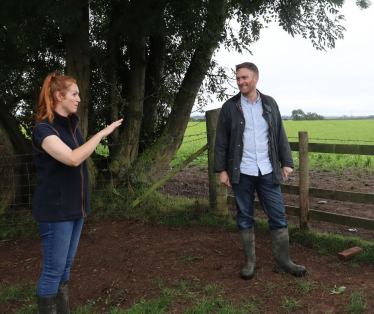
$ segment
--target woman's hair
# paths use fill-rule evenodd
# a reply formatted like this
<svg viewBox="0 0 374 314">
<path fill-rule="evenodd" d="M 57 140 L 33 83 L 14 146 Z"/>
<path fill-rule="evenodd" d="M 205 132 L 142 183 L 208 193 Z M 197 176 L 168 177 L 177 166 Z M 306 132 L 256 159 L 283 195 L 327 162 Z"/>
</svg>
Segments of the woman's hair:
<svg viewBox="0 0 374 314">
<path fill-rule="evenodd" d="M 38 104 L 37 112 L 36 123 L 48 117 L 51 124 L 54 119 L 54 110 L 56 103 L 56 93 L 60 92 L 62 96 L 65 96 L 71 84 L 76 83 L 76 81 L 73 77 L 61 75 L 56 72 L 53 72 L 48 75 L 44 81 L 41 91 Z"/>
</svg>

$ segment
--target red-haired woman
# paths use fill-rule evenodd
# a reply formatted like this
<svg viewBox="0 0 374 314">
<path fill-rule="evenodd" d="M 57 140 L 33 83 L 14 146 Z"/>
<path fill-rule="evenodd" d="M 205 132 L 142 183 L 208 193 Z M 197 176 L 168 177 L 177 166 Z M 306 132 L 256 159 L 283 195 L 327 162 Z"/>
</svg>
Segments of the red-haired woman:
<svg viewBox="0 0 374 314">
<path fill-rule="evenodd" d="M 83 218 L 90 214 L 87 164 L 86 160 L 92 153 L 103 138 L 111 134 L 115 129 L 121 125 L 123 119 L 114 122 L 93 136 L 89 141 L 85 142 L 78 129 L 79 118 L 76 114 L 80 100 L 78 87 L 75 80 L 71 77 L 53 73 L 48 75 L 43 84 L 39 100 L 36 124 L 32 138 L 35 161 L 38 177 L 36 192 L 34 197 L 33 212 L 34 217 L 38 223 L 42 241 L 43 253 L 43 269 L 37 288 L 38 310 L 40 314 L 49 313 L 69 314 L 68 295 L 68 283 L 70 270 L 77 248 L 83 224 Z"/>
</svg>

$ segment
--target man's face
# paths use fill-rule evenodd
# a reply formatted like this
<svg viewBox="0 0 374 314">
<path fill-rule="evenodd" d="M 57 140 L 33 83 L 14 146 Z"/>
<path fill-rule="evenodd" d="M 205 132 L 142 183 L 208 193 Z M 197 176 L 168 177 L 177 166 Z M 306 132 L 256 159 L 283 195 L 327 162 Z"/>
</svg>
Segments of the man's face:
<svg viewBox="0 0 374 314">
<path fill-rule="evenodd" d="M 256 86 L 259 78 L 258 77 L 254 72 L 249 69 L 245 68 L 240 68 L 236 73 L 237 84 L 241 93 L 245 96 L 249 96 L 253 91 L 256 91 Z"/>
</svg>

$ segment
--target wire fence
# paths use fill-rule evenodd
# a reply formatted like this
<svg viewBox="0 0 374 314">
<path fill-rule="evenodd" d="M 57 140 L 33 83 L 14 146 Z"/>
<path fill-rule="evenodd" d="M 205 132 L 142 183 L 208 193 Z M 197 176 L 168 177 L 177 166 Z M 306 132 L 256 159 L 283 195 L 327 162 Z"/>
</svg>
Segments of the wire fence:
<svg viewBox="0 0 374 314">
<path fill-rule="evenodd" d="M 35 167 L 33 154 L 5 156 L 0 154 L 0 227 L 4 225 L 25 224 L 34 223 L 31 215 L 33 199 L 37 183 L 37 175 Z M 93 162 L 102 168 L 100 174 L 92 178 L 91 190 L 92 208 L 102 210 L 109 207 L 121 213 L 129 210 L 131 203 L 141 195 L 142 191 L 132 186 L 131 178 L 122 179 L 119 183 L 111 171 L 110 165 L 111 159 L 102 155 L 97 154 L 92 157 Z M 208 163 L 207 152 L 205 152 L 161 186 L 157 191 L 163 195 L 193 200 L 200 199 L 209 200 L 209 192 Z M 207 143 L 207 133 L 205 129 L 205 122 L 189 122 L 180 148 L 164 175 L 173 168 L 181 164 L 187 158 Z M 373 140 L 345 139 L 309 138 L 310 142 L 315 141 L 368 143 L 373 144 Z M 296 137 L 289 137 L 290 141 L 298 141 Z"/>
<path fill-rule="evenodd" d="M 23 224 L 34 224 L 35 222 L 32 217 L 33 198 L 37 185 L 37 175 L 33 154 L 5 156 L 0 156 L 0 227 Z M 94 154 L 91 159 L 95 165 L 100 165 L 100 172 L 97 176 L 90 175 L 90 185 L 91 207 L 94 216 L 96 211 L 112 213 L 116 211 L 116 214 L 124 214 L 128 211 L 136 212 L 137 208 L 131 209 L 131 203 L 143 194 L 144 188 L 133 187 L 131 177 L 121 177 L 121 180 L 117 179 L 110 167 L 111 162 L 110 157 Z M 209 183 L 207 171 L 207 156 L 206 152 L 200 156 L 200 160 L 191 167 L 185 167 L 167 182 L 157 189 L 158 193 L 170 199 L 174 197 L 191 200 L 191 204 L 197 199 L 208 199 L 208 189 Z M 195 147 L 201 148 L 199 142 L 206 143 L 206 131 L 184 136 L 181 148 L 185 150 L 178 153 L 164 172 L 164 176 L 173 168 L 183 163 L 187 155 L 194 152 Z M 173 203 L 168 210 L 173 211 Z M 112 150 L 116 145 L 110 145 Z M 176 203 L 175 210 L 179 211 Z M 144 171 L 150 170 L 143 167 Z M 192 144 L 193 147 L 185 147 Z"/>
</svg>

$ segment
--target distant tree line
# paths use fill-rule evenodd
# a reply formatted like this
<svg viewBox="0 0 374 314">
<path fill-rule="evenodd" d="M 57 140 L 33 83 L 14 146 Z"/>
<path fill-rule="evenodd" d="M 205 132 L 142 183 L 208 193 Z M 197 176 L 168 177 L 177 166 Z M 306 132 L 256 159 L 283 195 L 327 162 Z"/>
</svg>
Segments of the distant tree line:
<svg viewBox="0 0 374 314">
<path fill-rule="evenodd" d="M 206 120 L 205 116 L 190 116 L 189 121 L 190 122 L 205 122 Z"/>
<path fill-rule="evenodd" d="M 295 120 L 323 120 L 324 118 L 324 116 L 312 112 L 304 113 L 303 110 L 299 109 L 296 109 L 292 111 L 292 119 Z"/>
</svg>

